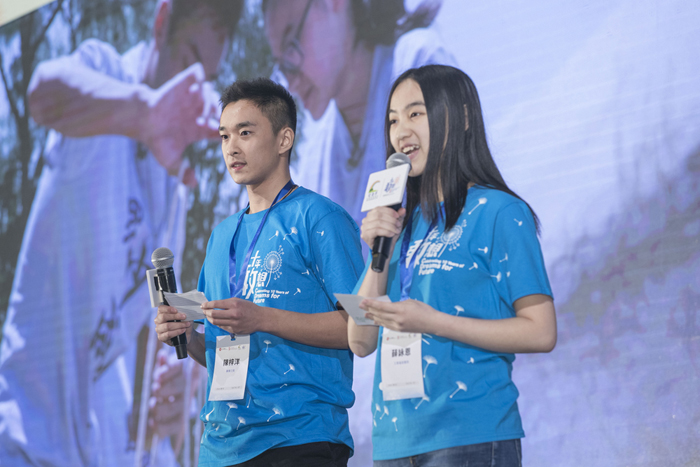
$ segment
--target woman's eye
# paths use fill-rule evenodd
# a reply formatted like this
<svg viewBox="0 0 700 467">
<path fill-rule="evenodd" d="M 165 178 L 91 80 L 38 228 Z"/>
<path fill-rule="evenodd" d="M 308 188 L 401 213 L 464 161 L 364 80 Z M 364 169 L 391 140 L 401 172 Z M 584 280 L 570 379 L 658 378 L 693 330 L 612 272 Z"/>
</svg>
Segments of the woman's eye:
<svg viewBox="0 0 700 467">
<path fill-rule="evenodd" d="M 390 125 L 394 125 L 396 123 L 396 119 L 390 119 L 389 122 Z"/>
<path fill-rule="evenodd" d="M 422 114 L 419 112 L 413 112 L 409 115 L 412 117 L 418 116 Z"/>
</svg>

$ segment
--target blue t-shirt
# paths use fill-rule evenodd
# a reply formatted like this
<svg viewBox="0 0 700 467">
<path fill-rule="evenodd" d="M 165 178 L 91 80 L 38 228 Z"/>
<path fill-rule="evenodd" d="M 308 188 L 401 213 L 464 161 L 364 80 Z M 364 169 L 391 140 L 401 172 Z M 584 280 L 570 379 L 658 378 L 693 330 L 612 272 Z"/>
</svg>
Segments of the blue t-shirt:
<svg viewBox="0 0 700 467">
<path fill-rule="evenodd" d="M 426 236 L 429 226 L 418 209 L 414 217 L 408 260 L 415 254 L 416 258 L 410 297 L 445 313 L 482 319 L 501 319 L 515 317 L 513 304 L 517 299 L 534 294 L 552 295 L 532 215 L 524 202 L 504 192 L 477 186 L 469 190 L 466 204 L 455 226 L 445 233 L 443 220 Z M 373 393 L 373 454 L 375 460 L 395 459 L 451 447 L 524 437 L 517 405 L 518 392 L 511 378 L 513 354 L 492 352 L 445 338 L 423 334 L 422 353 L 426 397 L 394 401 L 384 401 L 379 386 L 381 379 L 381 327 Z M 403 234 L 398 240 L 391 259 L 388 274 L 388 294 L 392 301 L 400 301 L 400 275 L 398 265 Z"/>
<path fill-rule="evenodd" d="M 207 402 L 200 415 L 206 427 L 202 437 L 199 460 L 199 466 L 226 466 L 244 462 L 272 448 L 325 441 L 353 446 L 349 430 L 347 409 L 353 405 L 352 379 L 353 369 L 350 351 L 319 348 L 293 342 L 267 333 L 259 332 L 251 334 L 250 358 L 244 400 Z M 336 310 L 333 293 L 350 293 L 362 269 L 361 249 L 357 225 L 343 209 L 326 198 L 300 187 L 272 208 L 253 250 L 247 271 L 242 297 L 259 305 L 303 313 L 320 313 Z M 215 228 L 208 243 L 206 258 L 200 275 L 199 288 L 209 300 L 229 299 L 229 250 L 239 216 L 244 217 L 235 240 L 236 263 L 240 273 L 246 253 L 266 211 L 244 215 L 242 211 L 228 218 Z M 206 320 L 205 330 L 208 377 L 207 399 L 211 388 L 215 357 L 216 336 L 229 334 Z"/>
</svg>

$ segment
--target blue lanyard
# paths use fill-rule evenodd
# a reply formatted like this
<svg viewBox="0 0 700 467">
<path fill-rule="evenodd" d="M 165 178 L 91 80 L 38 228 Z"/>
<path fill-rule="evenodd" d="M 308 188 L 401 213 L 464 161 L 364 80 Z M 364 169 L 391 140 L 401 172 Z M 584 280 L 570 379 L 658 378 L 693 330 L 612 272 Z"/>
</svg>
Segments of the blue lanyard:
<svg viewBox="0 0 700 467">
<path fill-rule="evenodd" d="M 403 301 L 409 298 L 415 266 L 415 262 L 419 252 L 423 247 L 425 241 L 431 232 L 437 226 L 437 219 L 431 222 L 424 237 L 421 242 L 415 250 L 409 262 L 406 261 L 409 247 L 411 242 L 413 215 L 411 215 L 408 222 L 405 230 L 400 253 L 400 258 L 399 262 L 401 293 L 400 300 Z"/>
<path fill-rule="evenodd" d="M 295 186 L 291 178 L 277 195 L 273 201 L 270 207 L 265 214 L 250 245 L 246 254 L 239 274 L 236 268 L 235 238 L 245 214 L 245 210 L 239 217 L 233 237 L 231 241 L 229 257 L 229 287 L 231 297 L 236 297 L 242 292 L 246 273 L 253 250 L 262 230 L 268 216 L 270 212 L 277 202 L 285 197 Z M 231 288 L 235 276 L 236 282 L 235 288 Z M 246 211 L 250 205 L 248 204 Z"/>
</svg>

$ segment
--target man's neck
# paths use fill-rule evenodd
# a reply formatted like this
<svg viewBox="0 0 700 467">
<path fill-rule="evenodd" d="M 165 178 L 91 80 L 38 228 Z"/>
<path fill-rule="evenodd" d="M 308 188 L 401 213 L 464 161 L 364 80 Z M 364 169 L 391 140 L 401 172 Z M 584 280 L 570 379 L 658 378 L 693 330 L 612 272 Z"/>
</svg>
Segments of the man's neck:
<svg viewBox="0 0 700 467">
<path fill-rule="evenodd" d="M 353 46 L 350 58 L 346 64 L 343 74 L 344 78 L 339 91 L 335 98 L 340 112 L 353 138 L 359 140 L 365 116 L 367 99 L 371 80 L 374 51 L 367 48 L 364 43 L 358 43 Z"/>
<path fill-rule="evenodd" d="M 262 182 L 256 185 L 246 185 L 250 205 L 248 213 L 251 214 L 263 211 L 270 208 L 274 200 L 277 195 L 291 178 L 288 168 L 286 171 L 281 171 L 281 173 L 272 175 Z"/>
</svg>

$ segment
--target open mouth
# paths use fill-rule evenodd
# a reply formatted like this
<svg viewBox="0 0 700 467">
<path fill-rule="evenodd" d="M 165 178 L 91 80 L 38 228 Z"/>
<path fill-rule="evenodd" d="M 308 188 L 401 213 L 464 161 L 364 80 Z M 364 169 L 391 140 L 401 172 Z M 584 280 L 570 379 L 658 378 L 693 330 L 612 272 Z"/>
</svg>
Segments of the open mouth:
<svg viewBox="0 0 700 467">
<path fill-rule="evenodd" d="M 230 167 L 235 171 L 239 170 L 246 165 L 244 162 L 232 162 L 234 163 L 230 164 Z"/>
<path fill-rule="evenodd" d="M 415 155 L 420 148 L 420 147 L 421 146 L 413 144 L 415 145 L 410 145 L 402 147 L 402 152 L 411 158 Z"/>
</svg>

